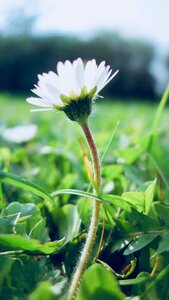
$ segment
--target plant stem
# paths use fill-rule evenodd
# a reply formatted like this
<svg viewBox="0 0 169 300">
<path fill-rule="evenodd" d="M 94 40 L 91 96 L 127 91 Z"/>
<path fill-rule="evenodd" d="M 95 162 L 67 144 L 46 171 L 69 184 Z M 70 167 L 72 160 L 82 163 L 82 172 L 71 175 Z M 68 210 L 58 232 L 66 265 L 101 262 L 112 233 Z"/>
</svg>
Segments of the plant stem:
<svg viewBox="0 0 169 300">
<path fill-rule="evenodd" d="M 93 208 L 91 220 L 86 241 L 80 257 L 79 262 L 73 277 L 70 288 L 68 298 L 68 300 L 72 300 L 75 299 L 78 289 L 80 285 L 83 274 L 87 266 L 93 246 L 96 236 L 96 234 L 98 226 L 100 207 L 100 202 L 96 200 L 95 199 L 93 206 Z M 100 164 L 98 152 L 94 141 L 89 128 L 87 122 L 81 125 L 81 126 L 87 141 L 90 151 L 90 153 L 92 161 L 94 177 L 95 183 L 97 187 L 97 191 L 101 190 L 100 189 L 101 181 Z"/>
</svg>

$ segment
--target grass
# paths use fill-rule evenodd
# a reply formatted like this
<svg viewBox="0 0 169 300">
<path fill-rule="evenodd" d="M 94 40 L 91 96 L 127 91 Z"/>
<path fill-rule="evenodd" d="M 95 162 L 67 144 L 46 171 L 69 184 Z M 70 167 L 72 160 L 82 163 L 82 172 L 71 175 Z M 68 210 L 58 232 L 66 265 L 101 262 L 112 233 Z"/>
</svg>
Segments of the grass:
<svg viewBox="0 0 169 300">
<path fill-rule="evenodd" d="M 7 127 L 28 124 L 36 124 L 38 128 L 36 135 L 30 141 L 18 144 L 9 142 L 0 136 L 0 200 L 1 205 L 0 224 L 0 299 L 26 299 L 31 300 L 48 299 L 66 299 L 69 281 L 74 269 L 86 235 L 91 212 L 93 197 L 90 191 L 86 193 L 90 184 L 83 161 L 79 137 L 86 148 L 84 138 L 79 127 L 67 120 L 63 113 L 48 112 L 34 113 L 29 113 L 30 105 L 26 103 L 24 98 L 5 94 L 0 94 L 1 109 L 0 114 L 0 133 Z M 90 264 L 84 276 L 77 300 L 87 299 L 92 300 L 99 299 L 124 299 L 136 296 L 148 299 L 155 295 L 157 299 L 168 299 L 169 261 L 167 251 L 169 251 L 169 200 L 169 158 L 168 153 L 169 143 L 168 120 L 169 107 L 162 108 L 157 112 L 157 103 L 134 101 L 125 102 L 115 99 L 107 101 L 103 99 L 96 101 L 90 123 L 101 156 L 109 143 L 102 167 L 102 194 L 98 196 L 102 204 L 98 234 Z M 119 126 L 110 145 L 109 139 L 119 121 Z M 94 256 L 97 252 L 99 247 L 98 262 L 93 261 Z M 151 139 L 151 148 L 148 146 Z"/>
</svg>

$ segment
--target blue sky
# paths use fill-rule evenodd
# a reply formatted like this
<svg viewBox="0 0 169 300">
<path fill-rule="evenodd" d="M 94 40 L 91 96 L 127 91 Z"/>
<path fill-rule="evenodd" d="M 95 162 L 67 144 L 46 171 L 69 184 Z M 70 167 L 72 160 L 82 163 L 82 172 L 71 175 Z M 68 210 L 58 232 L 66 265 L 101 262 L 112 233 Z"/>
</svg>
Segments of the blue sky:
<svg viewBox="0 0 169 300">
<path fill-rule="evenodd" d="M 77 34 L 83 37 L 91 34 L 96 30 L 106 30 L 104 29 L 118 31 L 123 35 L 146 39 L 155 43 L 164 49 L 169 49 L 169 35 L 168 31 L 169 25 L 169 20 L 168 16 L 169 10 L 169 0 L 92 0 L 41 0 L 0 0 L 0 26 L 2 29 L 11 11 L 22 6 L 27 14 L 37 13 L 36 31 L 41 32 L 63 32 Z"/>
</svg>

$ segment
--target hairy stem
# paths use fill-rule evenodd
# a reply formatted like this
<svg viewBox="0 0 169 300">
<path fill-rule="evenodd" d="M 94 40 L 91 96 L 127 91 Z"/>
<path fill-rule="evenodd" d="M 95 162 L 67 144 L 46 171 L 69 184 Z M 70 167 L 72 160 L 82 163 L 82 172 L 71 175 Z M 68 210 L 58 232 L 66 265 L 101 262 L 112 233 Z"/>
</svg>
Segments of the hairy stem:
<svg viewBox="0 0 169 300">
<path fill-rule="evenodd" d="M 70 288 L 68 298 L 68 300 L 72 300 L 75 299 L 78 289 L 80 285 L 83 274 L 87 266 L 91 253 L 96 236 L 96 234 L 98 226 L 100 207 L 100 202 L 95 200 L 93 206 L 93 208 L 91 220 L 85 245 L 83 249 L 80 257 L 79 262 L 73 277 Z M 97 187 L 97 190 L 100 190 L 101 180 L 100 167 L 100 163 L 98 154 L 97 149 L 89 128 L 87 123 L 85 123 L 81 125 L 81 126 L 87 141 L 89 147 L 92 160 L 93 170 L 95 183 Z"/>
</svg>

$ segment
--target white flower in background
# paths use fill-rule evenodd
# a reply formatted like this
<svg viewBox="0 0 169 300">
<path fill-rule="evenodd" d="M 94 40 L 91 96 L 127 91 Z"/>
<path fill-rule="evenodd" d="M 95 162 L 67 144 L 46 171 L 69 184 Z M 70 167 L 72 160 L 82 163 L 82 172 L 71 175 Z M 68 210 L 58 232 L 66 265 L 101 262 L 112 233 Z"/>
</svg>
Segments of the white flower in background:
<svg viewBox="0 0 169 300">
<path fill-rule="evenodd" d="M 39 97 L 32 97 L 27 99 L 28 103 L 41 107 L 40 109 L 34 109 L 37 110 L 55 110 L 53 109 L 63 110 L 71 120 L 76 121 L 80 121 L 83 119 L 87 119 L 91 111 L 91 105 L 92 99 L 96 99 L 102 89 L 114 78 L 118 71 L 112 74 L 112 71 L 109 66 L 105 66 L 105 62 L 104 61 L 97 65 L 95 60 L 89 60 L 85 65 L 80 57 L 72 62 L 66 60 L 65 63 L 58 62 L 57 67 L 57 74 L 51 71 L 48 73 L 43 73 L 42 75 L 38 75 L 39 80 L 37 85 L 35 85 L 35 89 L 31 90 Z"/>
<path fill-rule="evenodd" d="M 16 126 L 11 128 L 4 129 L 2 133 L 2 137 L 6 140 L 10 142 L 17 143 L 21 143 L 26 142 L 32 139 L 35 135 L 37 131 L 37 126 L 33 124 L 29 125 Z"/>
</svg>

